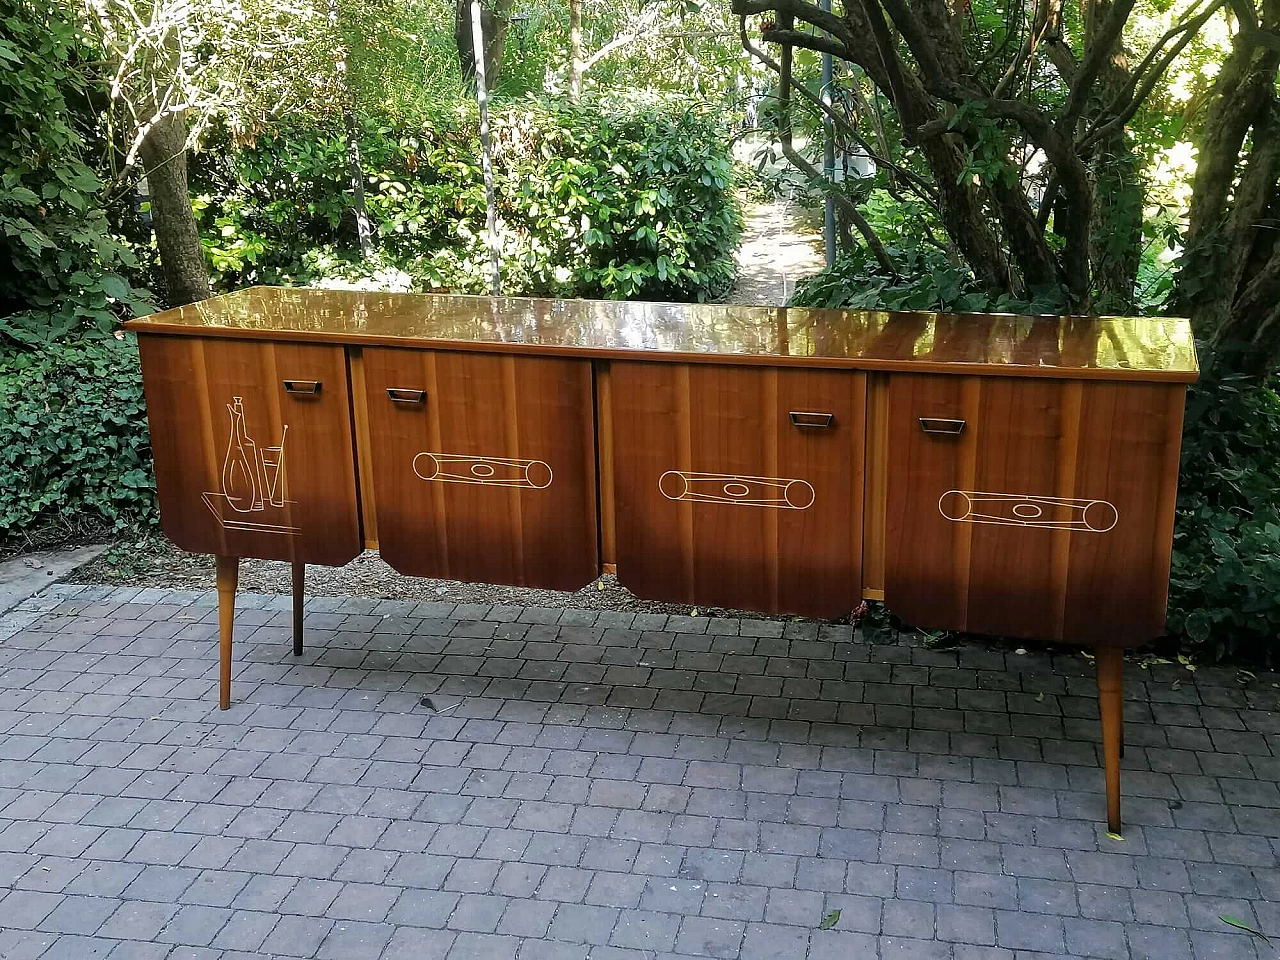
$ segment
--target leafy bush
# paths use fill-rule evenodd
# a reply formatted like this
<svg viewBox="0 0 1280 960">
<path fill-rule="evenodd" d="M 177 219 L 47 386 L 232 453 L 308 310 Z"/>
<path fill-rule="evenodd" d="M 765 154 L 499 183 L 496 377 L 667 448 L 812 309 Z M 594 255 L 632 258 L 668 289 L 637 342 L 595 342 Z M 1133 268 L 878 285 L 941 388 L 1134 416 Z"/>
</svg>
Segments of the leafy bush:
<svg viewBox="0 0 1280 960">
<path fill-rule="evenodd" d="M 981 286 L 966 267 L 955 266 L 938 248 L 921 245 L 902 249 L 888 248 L 901 273 L 897 277 L 887 274 L 865 247 L 860 246 L 840 258 L 829 268 L 799 281 L 789 303 L 794 306 L 887 310 L 942 310 L 954 312 L 994 312 L 1040 314 L 1060 312 L 1064 302 L 1059 288 L 1037 289 L 1029 299 L 1016 299 L 1006 295 L 994 295 Z"/>
<path fill-rule="evenodd" d="M 7 268 L 0 272 L 0 347 L 8 341 L 33 346 L 90 329 L 104 335 L 114 326 L 118 313 L 147 311 L 145 291 L 135 291 L 121 275 L 134 264 L 129 252 L 110 236 L 100 181 L 83 159 L 86 151 L 84 129 L 93 120 L 88 104 L 90 82 L 80 65 L 92 56 L 63 6 L 49 0 L 0 0 L 0 260 Z"/>
<path fill-rule="evenodd" d="M 50 345 L 39 351 L 12 351 L 0 355 L 0 472 L 0 541 L 47 521 L 61 520 L 81 524 L 88 517 L 118 528 L 134 522 L 154 522 L 156 515 L 154 480 L 137 350 L 133 340 L 109 337 Z"/>
<path fill-rule="evenodd" d="M 1280 399 L 1271 383 L 1262 383 L 1236 375 L 1220 374 L 1211 359 L 1189 392 L 1184 430 L 1168 621 L 1170 632 L 1182 639 L 1187 646 L 1218 659 L 1237 657 L 1273 664 L 1280 663 L 1280 537 Z"/>
<path fill-rule="evenodd" d="M 504 289 L 513 293 L 615 298 L 710 299 L 726 291 L 732 281 L 741 217 L 732 193 L 733 166 L 723 134 L 706 114 L 683 104 L 598 102 L 576 105 L 523 101 L 499 107 L 492 119 Z M 484 293 L 488 288 L 490 254 L 484 240 L 485 208 L 478 136 L 473 115 L 437 118 L 430 129 L 412 130 L 367 122 L 359 134 L 367 205 L 380 255 L 373 264 L 358 263 L 345 138 L 341 130 L 310 127 L 276 130 L 246 148 L 207 154 L 197 177 L 198 207 L 208 255 L 220 287 L 254 283 L 304 283 L 335 274 L 347 277 L 399 267 L 421 287 Z"/>
</svg>

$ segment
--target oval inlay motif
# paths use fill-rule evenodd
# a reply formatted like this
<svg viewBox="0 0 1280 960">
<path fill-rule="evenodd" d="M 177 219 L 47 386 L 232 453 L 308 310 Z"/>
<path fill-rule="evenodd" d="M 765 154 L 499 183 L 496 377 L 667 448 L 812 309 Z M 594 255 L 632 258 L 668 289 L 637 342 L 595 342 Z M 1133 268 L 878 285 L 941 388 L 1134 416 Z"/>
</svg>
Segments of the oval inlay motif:
<svg viewBox="0 0 1280 960">
<path fill-rule="evenodd" d="M 489 464 L 483 463 L 476 463 L 471 466 L 471 473 L 478 477 L 487 477 L 492 476 L 495 472 L 494 467 Z"/>
<path fill-rule="evenodd" d="M 1013 512 L 1015 516 L 1026 519 L 1033 519 L 1042 516 L 1043 512 L 1042 508 L 1038 505 L 1033 503 L 1018 503 L 1013 508 Z"/>
<path fill-rule="evenodd" d="M 749 494 L 750 490 L 748 486 L 741 483 L 733 482 L 724 485 L 723 491 L 726 496 L 737 498 L 745 497 Z"/>
</svg>

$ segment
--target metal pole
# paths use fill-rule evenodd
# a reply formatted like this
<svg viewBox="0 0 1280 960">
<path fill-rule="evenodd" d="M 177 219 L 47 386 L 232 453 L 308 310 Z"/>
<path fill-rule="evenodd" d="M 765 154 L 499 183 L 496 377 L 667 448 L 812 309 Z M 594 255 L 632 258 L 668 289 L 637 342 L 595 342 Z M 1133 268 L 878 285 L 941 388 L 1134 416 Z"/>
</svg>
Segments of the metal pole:
<svg viewBox="0 0 1280 960">
<path fill-rule="evenodd" d="M 836 254 L 836 229 L 834 200 L 828 195 L 824 203 L 824 237 L 825 259 L 828 266 L 833 265 Z M 823 120 L 824 142 L 824 176 L 829 184 L 834 185 L 835 173 L 835 150 L 833 124 L 830 116 L 824 113 Z M 833 81 L 833 61 L 831 53 L 823 53 L 822 58 L 822 81 L 821 96 L 824 103 L 830 108 L 831 102 L 831 88 Z M 831 0 L 821 0 L 821 9 L 826 12 L 831 12 Z"/>
<path fill-rule="evenodd" d="M 483 32 L 480 0 L 472 0 L 471 5 L 472 32 L 476 74 L 476 87 L 479 110 L 479 122 L 482 153 L 482 168 L 486 198 L 486 226 L 487 242 L 490 249 L 492 265 L 492 295 L 501 296 L 500 254 L 497 233 L 497 219 L 488 117 L 488 104 Z"/>
</svg>

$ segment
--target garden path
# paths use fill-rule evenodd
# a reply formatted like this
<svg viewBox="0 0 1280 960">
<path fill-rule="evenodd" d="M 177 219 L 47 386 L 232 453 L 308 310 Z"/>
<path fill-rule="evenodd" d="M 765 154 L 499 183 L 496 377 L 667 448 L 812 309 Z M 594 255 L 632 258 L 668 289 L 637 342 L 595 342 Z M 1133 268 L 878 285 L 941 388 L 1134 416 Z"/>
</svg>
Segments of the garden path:
<svg viewBox="0 0 1280 960">
<path fill-rule="evenodd" d="M 750 203 L 745 206 L 743 241 L 737 253 L 739 276 L 726 302 L 738 304 L 783 305 L 794 291 L 796 280 L 820 271 L 824 264 L 820 212 L 804 208 L 793 200 L 778 199 L 768 203 Z"/>
</svg>

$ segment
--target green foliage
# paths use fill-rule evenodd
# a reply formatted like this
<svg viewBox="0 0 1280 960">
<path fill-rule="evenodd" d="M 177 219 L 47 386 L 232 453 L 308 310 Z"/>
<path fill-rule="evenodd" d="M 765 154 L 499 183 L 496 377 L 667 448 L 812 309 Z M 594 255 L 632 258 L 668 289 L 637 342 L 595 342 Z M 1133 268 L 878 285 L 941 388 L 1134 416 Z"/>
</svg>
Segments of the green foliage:
<svg viewBox="0 0 1280 960">
<path fill-rule="evenodd" d="M 51 344 L 39 351 L 12 351 L 0 355 L 0 477 L 0 540 L 50 520 L 92 517 L 118 528 L 133 522 L 153 522 L 156 515 L 154 482 L 137 350 L 132 339 L 103 338 Z"/>
<path fill-rule="evenodd" d="M 120 312 L 143 312 L 148 309 L 144 291 L 135 291 L 122 275 L 134 262 L 129 252 L 110 236 L 99 179 L 83 159 L 86 151 L 82 125 L 92 122 L 88 102 L 90 79 L 81 66 L 90 53 L 63 7 L 49 0 L 0 0 L 0 260 L 8 265 L 0 274 L 0 347 L 8 340 L 33 347 L 79 331 L 109 332 Z"/>
<path fill-rule="evenodd" d="M 1038 314 L 1059 312 L 1064 309 L 1064 298 L 1059 288 L 1038 289 L 1029 299 L 1019 299 L 984 289 L 966 267 L 957 266 L 935 247 L 919 246 L 889 250 L 901 272 L 899 277 L 888 276 L 864 247 L 859 246 L 819 273 L 799 281 L 789 303 L 794 306 L 889 310 L 940 310 L 952 312 L 993 312 Z"/>
<path fill-rule="evenodd" d="M 576 106 L 525 101 L 500 107 L 493 120 L 504 290 L 515 293 L 614 298 L 712 299 L 732 283 L 741 219 L 732 191 L 733 167 L 722 132 L 706 114 L 682 104 L 597 102 Z M 373 264 L 358 265 L 345 136 L 338 130 L 281 128 L 247 148 L 206 159 L 197 207 L 217 285 L 308 282 L 327 276 L 401 269 L 417 287 L 479 293 L 488 289 L 489 264 L 479 143 L 473 116 L 464 113 L 417 131 L 366 122 L 359 135 L 367 204 L 380 254 Z"/>
<path fill-rule="evenodd" d="M 1054 286 L 1033 289 L 1020 298 L 982 286 L 954 252 L 944 248 L 936 238 L 943 234 L 932 210 L 918 201 L 894 197 L 885 189 L 868 189 L 862 209 L 899 270 L 896 276 L 885 271 L 862 243 L 840 256 L 831 267 L 798 282 L 790 303 L 795 306 L 890 310 L 940 310 L 952 312 L 999 312 L 1033 314 L 1058 313 L 1066 309 L 1067 298 L 1062 288 Z"/>
<path fill-rule="evenodd" d="M 1210 361 L 1188 395 L 1183 442 L 1168 619 L 1170 633 L 1179 637 L 1187 648 L 1216 658 L 1241 658 L 1273 664 L 1280 663 L 1280 647 L 1275 640 L 1280 628 L 1280 400 L 1273 381 L 1268 384 L 1218 371 L 1219 361 Z"/>
</svg>

